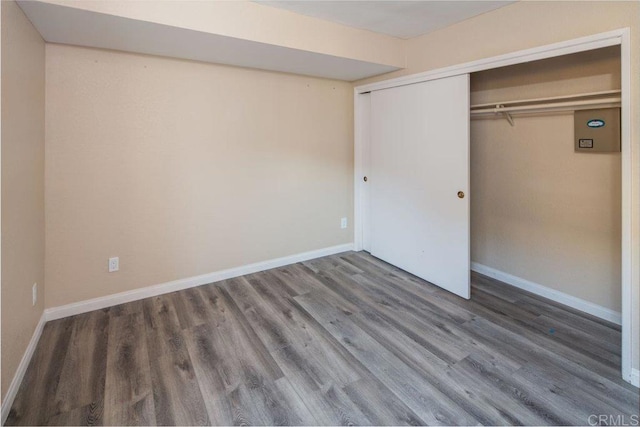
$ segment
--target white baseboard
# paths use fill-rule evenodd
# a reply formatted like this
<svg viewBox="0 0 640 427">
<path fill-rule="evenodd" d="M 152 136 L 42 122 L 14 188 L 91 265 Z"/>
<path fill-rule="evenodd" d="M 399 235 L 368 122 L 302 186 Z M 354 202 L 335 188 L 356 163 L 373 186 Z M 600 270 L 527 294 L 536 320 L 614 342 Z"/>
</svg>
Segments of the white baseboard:
<svg viewBox="0 0 640 427">
<path fill-rule="evenodd" d="M 40 318 L 16 371 L 12 380 L 7 390 L 5 397 L 2 402 L 1 411 L 1 421 L 0 425 L 4 425 L 17 393 L 30 362 L 39 340 L 46 321 L 46 318 L 43 312 Z"/>
<path fill-rule="evenodd" d="M 1 408 L 2 425 L 6 420 L 27 368 L 30 362 L 46 322 L 120 304 L 232 278 L 334 254 L 353 250 L 353 244 L 349 243 L 256 263 L 193 277 L 177 280 L 143 288 L 61 306 L 45 310 L 39 321 L 7 392 Z M 620 325 L 620 314 L 592 303 L 480 264 L 472 263 L 472 270 L 533 293 L 556 301 Z M 631 383 L 639 387 L 640 375 L 638 369 L 633 369 L 631 375 Z"/>
<path fill-rule="evenodd" d="M 640 388 L 640 370 L 638 369 L 632 369 L 631 373 L 631 377 L 629 382 L 636 387 Z"/>
<path fill-rule="evenodd" d="M 44 314 L 47 321 L 54 320 L 142 299 L 215 282 L 300 262 L 316 258 L 353 250 L 353 243 L 349 243 L 270 260 L 206 274 L 150 286 L 142 288 L 60 306 L 46 309 Z"/>
<path fill-rule="evenodd" d="M 484 275 L 501 281 L 513 286 L 538 295 L 552 300 L 589 314 L 619 325 L 621 324 L 621 313 L 612 310 L 593 303 L 562 292 L 527 280 L 472 261 L 471 266 L 472 270 Z"/>
</svg>

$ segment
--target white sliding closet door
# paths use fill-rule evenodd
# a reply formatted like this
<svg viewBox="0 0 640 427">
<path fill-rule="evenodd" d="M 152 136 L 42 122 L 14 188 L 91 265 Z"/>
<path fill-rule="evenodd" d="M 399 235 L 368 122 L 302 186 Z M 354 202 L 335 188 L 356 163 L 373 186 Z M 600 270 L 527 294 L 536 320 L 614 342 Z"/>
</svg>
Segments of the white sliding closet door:
<svg viewBox="0 0 640 427">
<path fill-rule="evenodd" d="M 370 172 L 368 176 L 370 204 L 370 240 L 371 254 L 464 298 L 470 298 L 469 132 L 469 75 L 463 75 L 377 91 L 371 94 Z"/>
</svg>

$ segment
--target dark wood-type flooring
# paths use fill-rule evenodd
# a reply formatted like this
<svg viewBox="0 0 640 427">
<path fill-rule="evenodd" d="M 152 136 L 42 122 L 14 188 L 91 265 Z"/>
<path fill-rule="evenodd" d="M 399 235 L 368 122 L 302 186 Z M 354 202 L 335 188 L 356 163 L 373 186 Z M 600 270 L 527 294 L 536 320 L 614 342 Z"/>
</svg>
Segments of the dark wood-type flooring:
<svg viewBox="0 0 640 427">
<path fill-rule="evenodd" d="M 466 301 L 366 254 L 349 252 L 100 310 L 47 323 L 8 418 L 7 425 L 71 425 L 94 424 L 127 425 L 255 424 L 272 425 L 418 425 L 589 424 L 591 414 L 630 416 L 639 412 L 639 391 L 620 379 L 620 328 L 479 275 L 473 274 L 472 300 Z"/>
</svg>

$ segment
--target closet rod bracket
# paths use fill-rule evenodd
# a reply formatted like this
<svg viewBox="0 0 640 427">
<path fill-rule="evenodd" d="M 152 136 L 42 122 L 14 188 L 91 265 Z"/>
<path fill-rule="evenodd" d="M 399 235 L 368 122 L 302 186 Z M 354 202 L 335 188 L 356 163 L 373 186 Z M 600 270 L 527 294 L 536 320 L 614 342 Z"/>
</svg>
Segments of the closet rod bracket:
<svg viewBox="0 0 640 427">
<path fill-rule="evenodd" d="M 495 114 L 499 114 L 502 113 L 511 126 L 514 127 L 515 125 L 512 115 L 507 111 L 504 111 L 504 107 L 505 108 L 503 104 L 497 104 L 494 110 Z"/>
</svg>

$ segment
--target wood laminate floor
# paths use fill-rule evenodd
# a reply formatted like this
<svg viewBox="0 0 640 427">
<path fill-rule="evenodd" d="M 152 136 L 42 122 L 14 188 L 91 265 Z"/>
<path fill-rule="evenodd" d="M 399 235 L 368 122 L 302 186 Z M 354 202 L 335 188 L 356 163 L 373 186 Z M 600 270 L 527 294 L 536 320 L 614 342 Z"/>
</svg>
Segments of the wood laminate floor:
<svg viewBox="0 0 640 427">
<path fill-rule="evenodd" d="M 260 424 L 265 425 L 418 425 L 589 424 L 591 415 L 630 416 L 639 412 L 639 391 L 620 379 L 620 328 L 476 274 L 472 276 L 472 300 L 466 301 L 366 254 L 349 252 L 113 307 L 47 323 L 8 418 L 7 425 L 72 425 L 95 424 L 126 425 Z"/>
</svg>

